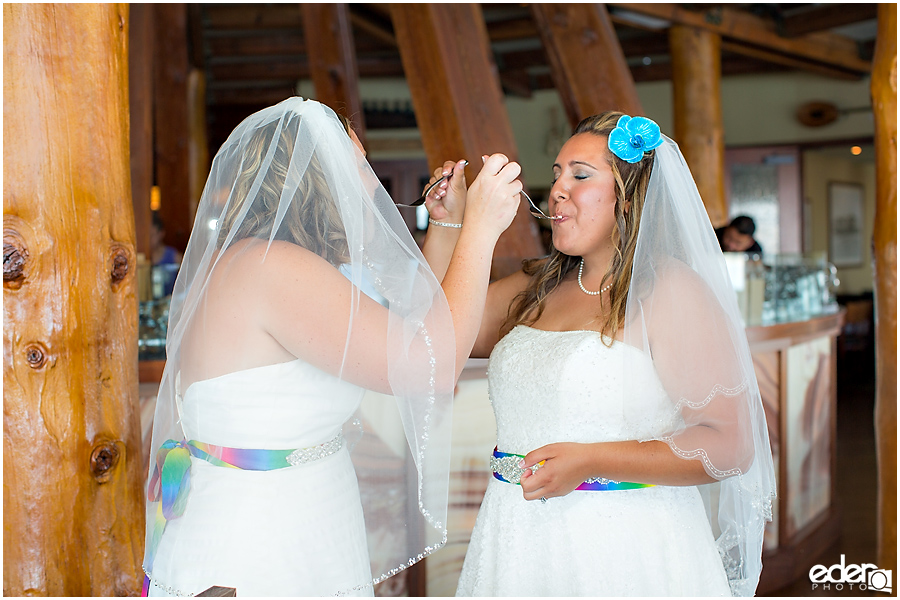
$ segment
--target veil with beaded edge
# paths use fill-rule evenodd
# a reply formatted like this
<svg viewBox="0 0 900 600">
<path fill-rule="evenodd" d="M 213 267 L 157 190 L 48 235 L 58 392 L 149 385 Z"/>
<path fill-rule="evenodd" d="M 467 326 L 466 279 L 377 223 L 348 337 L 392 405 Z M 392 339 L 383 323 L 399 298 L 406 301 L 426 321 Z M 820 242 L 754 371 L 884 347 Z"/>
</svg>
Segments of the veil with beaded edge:
<svg viewBox="0 0 900 600">
<path fill-rule="evenodd" d="M 689 460 L 699 460 L 716 483 L 698 486 L 703 496 L 718 549 L 734 596 L 753 596 L 759 580 L 765 522 L 772 520 L 772 499 L 775 494 L 775 475 L 765 415 L 743 324 L 721 250 L 689 168 L 675 142 L 665 136 L 656 152 L 639 228 L 623 328 L 624 342 L 642 351 L 641 360 L 652 360 L 671 404 L 667 413 L 653 410 L 656 402 L 636 380 L 641 372 L 637 358 L 625 362 L 625 419 L 642 430 L 649 426 L 656 432 L 674 422 L 679 426 L 663 435 L 646 438 L 665 441 L 676 455 Z"/>
<path fill-rule="evenodd" d="M 344 427 L 356 471 L 366 522 L 372 580 L 351 582 L 335 595 L 364 589 L 406 569 L 446 543 L 451 401 L 455 382 L 455 341 L 451 316 L 445 296 L 392 201 L 333 111 L 317 102 L 294 97 L 247 117 L 232 133 L 216 155 L 197 210 L 194 226 L 173 291 L 166 345 L 167 359 L 159 391 L 152 434 L 149 485 L 160 449 L 167 440 L 182 440 L 178 402 L 183 341 L 221 256 L 243 238 L 252 236 L 271 244 L 301 231 L 299 244 L 332 263 L 354 284 L 344 351 L 359 343 L 356 315 L 362 293 L 376 300 L 389 311 L 383 351 L 388 358 L 388 377 L 393 398 L 370 392 L 354 417 Z M 163 503 L 148 496 L 144 569 L 151 572 L 155 549 L 161 534 L 157 517 Z M 291 208 L 303 196 L 334 205 L 336 216 L 319 219 L 314 214 Z M 293 140 L 286 153 L 287 168 L 272 166 L 279 140 L 286 131 Z M 263 131 L 264 151 L 254 157 L 247 148 Z M 256 202 L 270 202 L 274 210 L 248 210 Z M 345 362 L 336 375 L 343 379 L 354 366 Z M 305 315 L 312 327 L 316 317 Z M 249 187 L 238 185 L 242 176 Z"/>
</svg>

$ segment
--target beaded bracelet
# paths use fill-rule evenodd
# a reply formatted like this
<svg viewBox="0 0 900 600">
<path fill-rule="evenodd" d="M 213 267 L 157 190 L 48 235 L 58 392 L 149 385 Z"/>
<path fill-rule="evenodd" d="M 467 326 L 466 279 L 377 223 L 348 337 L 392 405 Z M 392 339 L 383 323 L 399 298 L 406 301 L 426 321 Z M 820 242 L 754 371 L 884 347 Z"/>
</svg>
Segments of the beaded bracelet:
<svg viewBox="0 0 900 600">
<path fill-rule="evenodd" d="M 443 222 L 437 221 L 430 217 L 429 218 L 429 223 L 437 226 L 455 228 L 461 228 L 463 223 L 453 223 Z"/>
</svg>

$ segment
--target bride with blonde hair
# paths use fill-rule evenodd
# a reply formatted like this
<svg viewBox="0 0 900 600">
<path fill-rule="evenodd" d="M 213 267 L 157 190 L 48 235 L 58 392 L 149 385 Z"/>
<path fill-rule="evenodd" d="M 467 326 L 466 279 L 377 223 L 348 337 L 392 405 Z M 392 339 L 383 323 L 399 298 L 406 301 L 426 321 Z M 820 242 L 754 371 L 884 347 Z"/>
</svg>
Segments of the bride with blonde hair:
<svg viewBox="0 0 900 600">
<path fill-rule="evenodd" d="M 497 424 L 497 445 L 490 459 L 492 475 L 476 521 L 458 585 L 457 595 L 498 596 L 705 596 L 754 595 L 759 580 L 764 526 L 770 518 L 776 483 L 765 418 L 744 329 L 719 245 L 690 172 L 676 144 L 651 120 L 611 111 L 583 119 L 553 163 L 548 215 L 532 206 L 534 215 L 551 221 L 552 245 L 548 256 L 525 262 L 523 270 L 491 284 L 473 356 L 489 357 L 488 389 Z M 458 180 L 439 193 L 461 198 L 466 189 Z"/>
<path fill-rule="evenodd" d="M 194 595 L 213 587 L 234 588 L 240 596 L 373 595 L 373 586 L 403 571 L 446 543 L 450 410 L 454 384 L 475 340 L 485 299 L 493 246 L 514 217 L 519 199 L 519 167 L 501 155 L 490 156 L 461 204 L 430 199 L 433 227 L 421 253 L 394 204 L 371 169 L 354 133 L 329 108 L 310 100 L 292 98 L 250 116 L 237 127 L 215 156 L 174 290 L 166 345 L 167 359 L 156 406 L 148 484 L 144 595 Z M 443 246 L 453 249 L 432 271 L 425 257 Z"/>
</svg>

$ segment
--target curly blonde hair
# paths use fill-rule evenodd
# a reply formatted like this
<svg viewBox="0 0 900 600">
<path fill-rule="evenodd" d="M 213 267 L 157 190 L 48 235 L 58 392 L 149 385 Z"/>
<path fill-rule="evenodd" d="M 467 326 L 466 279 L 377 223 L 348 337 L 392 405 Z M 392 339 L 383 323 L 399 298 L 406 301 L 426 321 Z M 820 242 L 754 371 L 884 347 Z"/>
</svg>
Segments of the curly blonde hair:
<svg viewBox="0 0 900 600">
<path fill-rule="evenodd" d="M 230 204 L 222 220 L 219 235 L 220 246 L 235 225 L 249 198 L 251 203 L 233 238 L 233 242 L 246 238 L 269 239 L 282 192 L 286 185 L 296 185 L 288 181 L 289 169 L 300 126 L 301 115 L 292 115 L 279 125 L 279 121 L 274 121 L 255 132 L 243 151 L 242 168 L 236 179 Z M 273 239 L 294 243 L 317 254 L 335 266 L 349 262 L 349 251 L 343 223 L 336 203 L 332 197 L 317 156 L 315 150 Z M 278 136 L 271 161 L 255 195 L 251 198 L 249 194 L 277 132 Z M 350 125 L 346 118 L 341 118 L 348 135 Z"/>
<path fill-rule="evenodd" d="M 601 295 L 601 333 L 610 338 L 610 346 L 624 320 L 628 291 L 631 280 L 633 260 L 642 210 L 650 179 L 655 151 L 645 152 L 643 159 L 635 163 L 627 163 L 609 152 L 608 160 L 615 179 L 615 226 L 612 236 L 615 252 L 607 271 L 602 280 L 601 288 L 611 282 L 609 297 L 609 310 L 603 315 L 603 300 Z M 539 319 L 545 307 L 545 300 L 570 272 L 579 266 L 582 257 L 563 254 L 551 245 L 549 256 L 523 261 L 523 271 L 531 277 L 527 288 L 515 297 L 510 306 L 507 318 L 500 330 L 501 337 L 515 326 L 521 324 L 530 325 Z M 573 134 L 589 133 L 598 137 L 598 143 L 604 144 L 623 113 L 616 111 L 608 111 L 583 119 L 576 127 Z"/>
</svg>

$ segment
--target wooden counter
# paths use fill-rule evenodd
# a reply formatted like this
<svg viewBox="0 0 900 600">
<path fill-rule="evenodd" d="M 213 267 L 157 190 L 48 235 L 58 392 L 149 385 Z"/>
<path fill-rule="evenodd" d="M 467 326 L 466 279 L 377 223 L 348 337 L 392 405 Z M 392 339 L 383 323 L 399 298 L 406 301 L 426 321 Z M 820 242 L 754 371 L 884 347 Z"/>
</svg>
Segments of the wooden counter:
<svg viewBox="0 0 900 600">
<path fill-rule="evenodd" d="M 748 339 L 765 411 L 776 471 L 778 497 L 773 510 L 773 522 L 767 525 L 762 572 L 758 594 L 770 593 L 807 576 L 809 570 L 840 534 L 840 519 L 836 505 L 836 345 L 844 317 L 844 311 L 799 322 L 747 328 Z"/>
<path fill-rule="evenodd" d="M 843 312 L 799 322 L 746 329 L 763 403 L 776 467 L 778 497 L 773 510 L 773 522 L 767 526 L 759 594 L 770 593 L 807 576 L 810 567 L 820 562 L 819 557 L 838 537 L 841 523 L 834 501 L 836 497 L 836 340 L 845 317 Z M 486 359 L 469 359 L 459 382 L 454 403 L 448 546 L 426 559 L 424 581 L 409 582 L 411 595 L 453 595 L 477 512 L 490 477 L 488 461 L 496 436 L 494 417 L 487 395 Z M 155 396 L 164 361 L 149 361 L 140 365 L 143 425 L 147 452 Z"/>
</svg>

